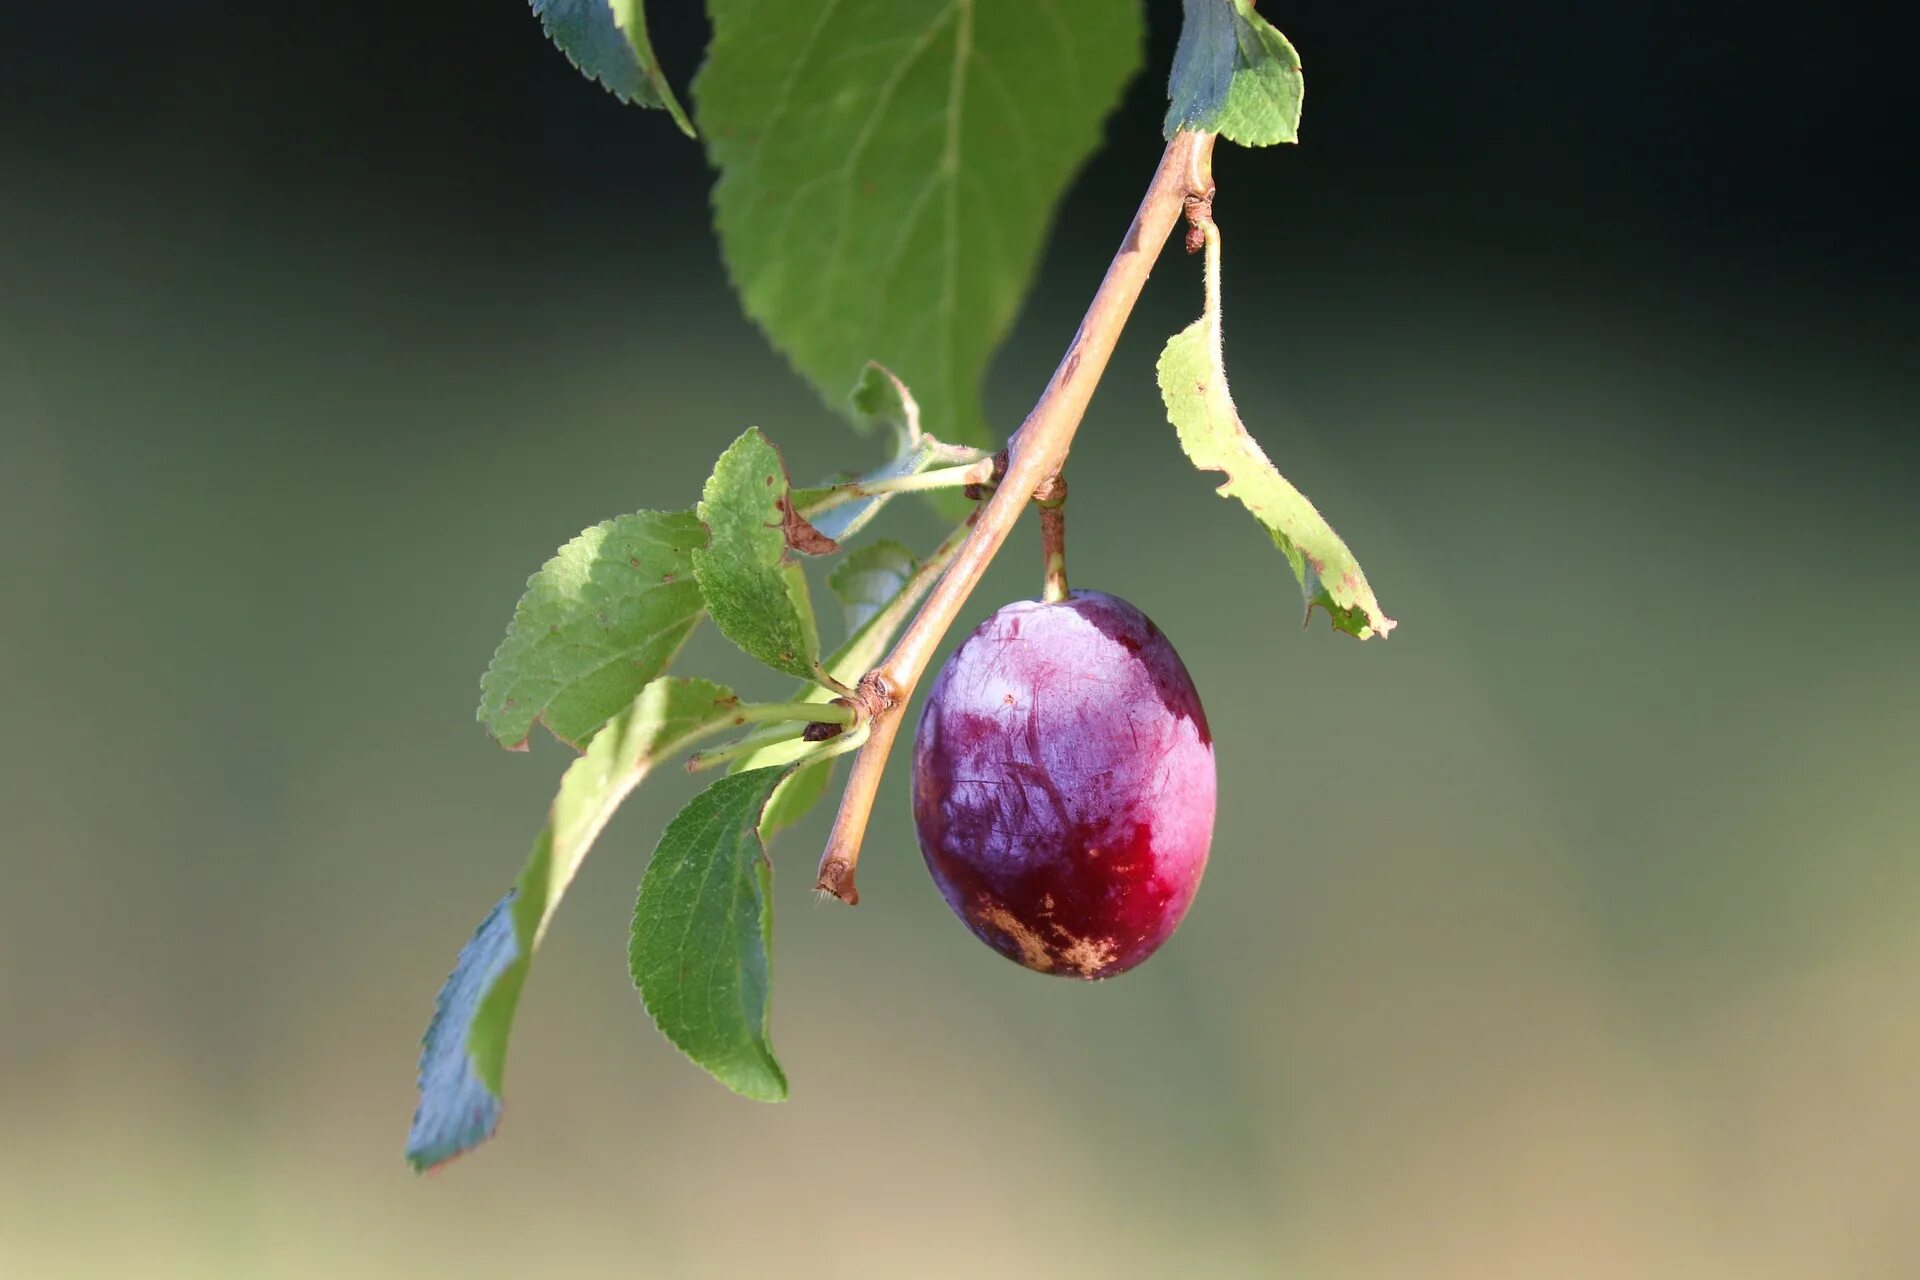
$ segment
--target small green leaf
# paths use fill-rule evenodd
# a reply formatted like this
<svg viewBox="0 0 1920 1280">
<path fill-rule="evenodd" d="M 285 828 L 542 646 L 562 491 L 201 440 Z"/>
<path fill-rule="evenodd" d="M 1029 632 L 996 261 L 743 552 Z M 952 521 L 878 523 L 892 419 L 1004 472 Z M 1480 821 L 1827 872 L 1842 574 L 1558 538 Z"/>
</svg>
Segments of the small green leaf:
<svg viewBox="0 0 1920 1280">
<path fill-rule="evenodd" d="M 863 368 L 849 398 L 856 425 L 864 432 L 885 428 L 891 429 L 898 439 L 901 452 L 909 449 L 921 439 L 920 411 L 917 402 L 904 382 L 881 363 L 870 360 Z"/>
<path fill-rule="evenodd" d="M 827 582 L 844 606 L 847 632 L 850 636 L 856 633 L 883 607 L 897 597 L 919 565 L 913 553 L 900 542 L 882 540 L 857 549 L 836 566 Z"/>
<path fill-rule="evenodd" d="M 466 948 L 442 991 L 426 1037 L 420 1072 L 421 1100 L 406 1153 L 418 1168 L 436 1164 L 487 1139 L 497 1124 L 507 1048 L 517 1004 L 532 958 L 564 893 L 613 813 L 659 761 L 682 753 L 704 737 L 741 723 L 738 698 L 722 686 L 695 679 L 663 678 L 651 683 L 594 737 L 586 753 L 568 767 L 543 829 L 513 890 L 496 906 Z"/>
<path fill-rule="evenodd" d="M 523 749 L 532 724 L 543 723 L 559 738 L 577 749 L 664 669 L 698 623 L 704 607 L 693 569 L 693 553 L 705 540 L 705 532 L 692 513 L 644 511 L 597 524 L 569 542 L 530 579 L 507 632 L 481 682 L 482 698 L 477 715 L 493 738 L 510 749 Z"/>
<path fill-rule="evenodd" d="M 691 138 L 696 133 L 667 81 L 651 48 L 642 0 L 531 0 L 531 6 L 546 33 L 581 73 L 594 80 L 624 102 L 667 110 L 680 129 Z"/>
<path fill-rule="evenodd" d="M 1157 364 L 1158 381 L 1167 412 L 1185 452 L 1198 469 L 1226 473 L 1227 479 L 1217 490 L 1224 497 L 1236 498 L 1264 525 L 1298 577 L 1310 611 L 1316 603 L 1326 609 L 1336 628 L 1364 640 L 1375 634 L 1386 636 L 1397 623 L 1383 613 L 1355 557 L 1308 499 L 1279 473 L 1239 418 L 1228 389 L 1223 365 L 1219 284 L 1220 246 L 1218 230 L 1209 230 L 1206 247 L 1207 301 L 1203 317 L 1168 341 Z"/>
<path fill-rule="evenodd" d="M 1305 84 L 1298 54 L 1286 37 L 1257 14 L 1249 0 L 1185 0 L 1185 17 L 1169 80 L 1170 104 L 1163 131 L 1169 139 L 1183 129 L 1214 133 L 1248 147 L 1297 142 Z"/>
<path fill-rule="evenodd" d="M 869 357 L 882 360 L 915 388 L 932 434 L 958 443 L 982 445 L 990 438 L 980 398 L 984 370 L 1030 286 L 1048 226 L 1068 182 L 1101 141 L 1102 123 L 1140 62 L 1143 30 L 1138 0 L 708 0 L 714 36 L 693 92 L 710 158 L 721 174 L 713 196 L 723 252 L 747 312 L 823 396 L 836 402 Z"/>
<path fill-rule="evenodd" d="M 771 871 L 758 832 L 762 813 L 785 770 L 765 768 L 721 777 L 687 805 L 665 830 L 640 886 L 631 935 L 630 972 L 649 1011 L 662 1033 L 699 1065 L 736 1092 L 760 1101 L 784 1101 L 789 1088 L 769 1041 L 772 912 L 769 897 Z"/>
<path fill-rule="evenodd" d="M 819 642 L 811 598 L 801 564 L 789 554 L 794 516 L 789 478 L 777 449 L 756 429 L 748 429 L 723 453 L 705 486 L 697 514 L 710 533 L 706 547 L 693 551 L 694 569 L 707 609 L 724 635 L 747 654 L 776 669 L 807 680 L 819 680 Z"/>
</svg>

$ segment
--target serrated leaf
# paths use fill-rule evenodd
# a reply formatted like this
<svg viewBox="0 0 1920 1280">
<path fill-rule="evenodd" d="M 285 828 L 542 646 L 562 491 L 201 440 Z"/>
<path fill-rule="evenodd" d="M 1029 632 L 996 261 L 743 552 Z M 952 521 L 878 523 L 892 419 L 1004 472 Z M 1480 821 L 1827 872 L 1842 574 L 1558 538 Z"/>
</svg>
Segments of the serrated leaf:
<svg viewBox="0 0 1920 1280">
<path fill-rule="evenodd" d="M 503 1078 L 506 1047 L 519 990 L 529 964 L 564 893 L 602 830 L 621 804 L 661 760 L 680 756 L 706 736 L 745 724 L 738 697 L 724 686 L 700 679 L 665 677 L 648 684 L 623 714 L 614 718 L 593 738 L 585 754 L 568 767 L 544 828 L 515 887 L 513 913 L 519 957 L 492 985 L 470 1033 L 468 1045 L 482 1080 L 497 1091 Z"/>
<path fill-rule="evenodd" d="M 879 662 L 925 592 L 938 580 L 939 572 L 958 546 L 965 530 L 956 530 L 928 562 L 908 574 L 889 599 L 863 618 L 846 641 L 825 663 L 830 674 L 851 686 Z M 800 766 L 778 787 L 763 816 L 761 835 L 766 840 L 800 820 L 825 795 L 835 763 L 829 758 Z M 737 771 L 791 762 L 799 752 L 792 744 L 780 744 L 741 759 L 735 765 Z M 825 701 L 833 696 L 829 690 L 810 685 L 795 695 L 804 700 Z M 879 584 L 878 576 L 869 578 L 859 590 L 868 599 Z M 863 555 L 859 550 L 849 557 L 849 562 Z M 912 554 L 900 548 L 910 561 Z"/>
<path fill-rule="evenodd" d="M 1304 94 L 1304 79 L 1298 54 L 1285 36 L 1262 18 L 1247 0 L 1184 0 L 1185 16 L 1169 79 L 1169 110 L 1163 127 L 1167 139 L 1183 129 L 1215 133 L 1241 145 L 1256 146 L 1296 142 Z"/>
<path fill-rule="evenodd" d="M 912 552 L 900 542 L 882 540 L 857 549 L 836 566 L 828 579 L 828 585 L 842 602 L 848 635 L 856 633 L 883 607 L 896 597 L 911 578 L 919 563 Z"/>
<path fill-rule="evenodd" d="M 1207 301 L 1203 317 L 1168 341 L 1157 365 L 1158 382 L 1169 417 L 1190 460 L 1201 470 L 1224 472 L 1228 478 L 1216 490 L 1224 497 L 1237 498 L 1266 528 L 1291 565 L 1305 595 L 1309 614 L 1316 603 L 1326 609 L 1336 628 L 1364 640 L 1377 633 L 1385 637 L 1397 623 L 1383 613 L 1355 557 L 1309 500 L 1280 474 L 1242 423 L 1228 390 L 1223 364 L 1219 281 L 1220 243 L 1217 231 L 1209 231 L 1206 246 Z"/>
<path fill-rule="evenodd" d="M 501 1107 L 499 1095 L 480 1078 L 466 1049 L 468 1032 L 484 995 L 519 955 L 511 909 L 514 895 L 510 891 L 489 913 L 459 955 L 454 968 L 437 996 L 435 1012 L 424 1037 L 417 1084 L 420 1095 L 404 1153 L 417 1171 L 442 1163 L 489 1139 L 497 1128 Z"/>
<path fill-rule="evenodd" d="M 914 387 L 932 434 L 967 445 L 987 442 L 980 386 L 988 362 L 1030 286 L 1046 231 L 1068 182 L 1101 140 L 1101 125 L 1140 62 L 1142 36 L 1139 4 L 1128 0 L 709 0 L 714 36 L 693 93 L 711 159 L 721 172 L 714 199 L 723 252 L 747 312 L 825 397 L 836 402 L 868 358 L 878 358 Z"/>
<path fill-rule="evenodd" d="M 769 1040 L 772 911 L 769 896 L 771 872 L 758 832 L 762 812 L 785 770 L 765 768 L 721 777 L 687 805 L 665 830 L 640 886 L 630 941 L 630 972 L 651 1016 L 666 1037 L 728 1088 L 759 1101 L 780 1101 L 787 1097 L 787 1083 Z"/>
<path fill-rule="evenodd" d="M 706 533 L 692 512 L 640 512 L 597 524 L 569 542 L 530 579 L 507 632 L 481 682 L 482 698 L 477 715 L 493 738 L 510 749 L 522 749 L 533 724 L 542 723 L 559 738 L 577 749 L 663 670 L 699 622 L 704 606 L 693 568 L 693 551 L 706 541 Z"/>
<path fill-rule="evenodd" d="M 625 102 L 667 110 L 680 129 L 691 138 L 695 130 L 667 81 L 651 48 L 642 0 L 531 0 L 531 7 L 548 36 L 578 70 Z"/>
<path fill-rule="evenodd" d="M 494 908 L 461 955 L 440 996 L 424 1043 L 419 1080 L 421 1095 L 406 1153 L 417 1168 L 437 1164 L 484 1141 L 497 1125 L 507 1047 L 518 999 L 532 959 L 557 906 L 593 844 L 618 807 L 660 760 L 681 754 L 704 737 L 741 723 L 738 698 L 722 686 L 695 679 L 663 678 L 651 683 L 594 737 L 586 753 L 568 767 L 543 829 L 513 890 Z"/>
<path fill-rule="evenodd" d="M 793 517 L 788 476 L 777 449 L 756 429 L 748 429 L 722 454 L 705 486 L 697 514 L 710 533 L 706 546 L 693 552 L 694 571 L 708 611 L 723 634 L 745 653 L 776 669 L 809 681 L 819 678 L 819 641 L 810 595 L 801 565 L 789 553 L 788 521 Z"/>
</svg>

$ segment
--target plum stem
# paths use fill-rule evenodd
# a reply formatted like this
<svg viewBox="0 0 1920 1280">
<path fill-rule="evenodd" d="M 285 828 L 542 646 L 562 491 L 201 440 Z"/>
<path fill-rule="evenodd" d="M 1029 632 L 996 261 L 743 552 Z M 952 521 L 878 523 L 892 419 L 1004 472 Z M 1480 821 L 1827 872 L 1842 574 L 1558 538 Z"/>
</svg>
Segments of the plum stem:
<svg viewBox="0 0 1920 1280">
<path fill-rule="evenodd" d="M 1041 483 L 1059 474 L 1090 400 L 1152 268 L 1191 197 L 1206 198 L 1214 191 L 1211 173 L 1212 134 L 1181 131 L 1167 145 L 1138 210 L 1074 336 L 1041 397 L 1010 442 L 1007 473 L 978 515 L 955 559 L 884 662 L 862 684 L 884 693 L 887 705 L 869 718 L 869 738 L 856 756 L 819 869 L 818 888 L 850 904 L 858 901 L 854 878 L 865 833 L 888 758 L 912 692 L 951 625 Z"/>
<path fill-rule="evenodd" d="M 1064 509 L 1068 491 L 1064 478 L 1057 474 L 1044 481 L 1035 492 L 1033 500 L 1038 508 L 1042 537 L 1044 570 L 1042 599 L 1048 603 L 1061 603 L 1067 599 L 1070 591 L 1066 570 L 1066 522 Z"/>
</svg>

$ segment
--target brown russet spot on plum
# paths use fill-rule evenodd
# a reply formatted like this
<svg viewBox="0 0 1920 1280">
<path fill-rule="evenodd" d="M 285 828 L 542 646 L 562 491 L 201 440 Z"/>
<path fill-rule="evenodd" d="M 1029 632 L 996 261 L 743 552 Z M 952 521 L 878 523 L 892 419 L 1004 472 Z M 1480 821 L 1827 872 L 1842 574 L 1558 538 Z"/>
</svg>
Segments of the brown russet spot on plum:
<svg viewBox="0 0 1920 1280">
<path fill-rule="evenodd" d="M 982 899 L 976 916 L 983 926 L 1000 931 L 1019 951 L 1018 959 L 1025 967 L 1043 972 L 1050 971 L 1054 966 L 1052 953 L 1037 932 L 1004 908 L 986 899 Z"/>
<path fill-rule="evenodd" d="M 1114 976 L 1144 961 L 1173 933 L 1194 897 L 1207 859 L 1215 808 L 1215 775 L 1210 730 L 1190 678 L 1164 634 L 1133 605 L 1100 592 L 1077 592 L 1059 603 L 1018 602 L 990 617 L 952 656 L 929 692 L 914 743 L 913 810 L 923 856 L 948 906 L 989 946 L 1030 969 L 1088 979 Z"/>
<path fill-rule="evenodd" d="M 1074 970 L 1082 977 L 1090 979 L 1105 976 L 1105 972 L 1118 956 L 1119 946 L 1111 939 L 1073 938 L 1060 955 L 1060 960 L 1065 966 Z"/>
</svg>

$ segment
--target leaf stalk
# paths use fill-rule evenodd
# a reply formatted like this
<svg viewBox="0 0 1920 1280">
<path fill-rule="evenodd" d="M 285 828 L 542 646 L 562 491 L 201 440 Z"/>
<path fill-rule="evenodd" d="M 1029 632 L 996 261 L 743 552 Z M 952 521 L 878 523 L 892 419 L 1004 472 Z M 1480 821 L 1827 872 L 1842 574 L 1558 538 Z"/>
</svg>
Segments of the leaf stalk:
<svg viewBox="0 0 1920 1280">
<path fill-rule="evenodd" d="M 945 467 L 919 473 L 877 480 L 855 481 L 829 487 L 823 495 L 803 507 L 803 513 L 809 517 L 862 498 L 926 491 L 990 483 L 994 464 L 992 458 L 983 458 L 962 466 Z"/>
</svg>

